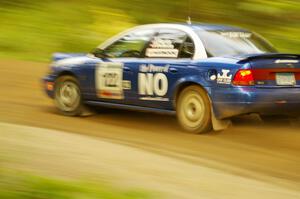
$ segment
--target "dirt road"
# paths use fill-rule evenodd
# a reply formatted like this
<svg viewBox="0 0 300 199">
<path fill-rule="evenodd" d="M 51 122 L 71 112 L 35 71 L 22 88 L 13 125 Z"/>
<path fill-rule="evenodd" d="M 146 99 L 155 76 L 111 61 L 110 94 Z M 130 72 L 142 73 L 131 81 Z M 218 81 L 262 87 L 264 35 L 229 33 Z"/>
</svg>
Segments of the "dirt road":
<svg viewBox="0 0 300 199">
<path fill-rule="evenodd" d="M 114 110 L 105 110 L 91 117 L 75 118 L 62 116 L 57 113 L 51 100 L 46 97 L 42 90 L 40 79 L 48 70 L 47 64 L 19 61 L 0 61 L 0 122 L 29 125 L 30 126 L 53 129 L 96 137 L 116 143 L 126 145 L 193 164 L 215 169 L 235 175 L 268 183 L 298 192 L 300 192 L 300 128 L 281 125 L 262 125 L 256 118 L 248 118 L 235 122 L 234 126 L 225 131 L 203 135 L 192 135 L 182 132 L 177 125 L 175 118 L 168 116 L 137 112 Z"/>
</svg>

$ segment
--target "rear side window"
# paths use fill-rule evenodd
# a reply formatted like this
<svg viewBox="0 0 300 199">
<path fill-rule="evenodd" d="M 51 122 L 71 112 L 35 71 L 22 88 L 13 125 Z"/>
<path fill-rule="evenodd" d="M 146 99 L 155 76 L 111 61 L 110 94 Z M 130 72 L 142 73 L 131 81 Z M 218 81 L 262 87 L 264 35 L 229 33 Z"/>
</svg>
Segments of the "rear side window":
<svg viewBox="0 0 300 199">
<path fill-rule="evenodd" d="M 121 38 L 109 46 L 104 50 L 107 57 L 113 58 L 132 57 L 137 57 L 135 58 L 141 57 L 143 50 L 144 49 L 146 44 L 148 44 L 153 35 L 154 35 L 155 31 L 151 29 L 147 30 L 143 30 L 137 31 L 132 32 Z"/>
<path fill-rule="evenodd" d="M 152 38 L 147 47 L 145 50 L 145 57 L 154 58 L 192 58 L 194 53 L 194 45 L 192 40 L 188 37 L 186 33 L 178 30 L 172 29 L 164 29 L 159 31 L 157 35 Z"/>
<path fill-rule="evenodd" d="M 206 49 L 207 53 L 209 57 L 228 56 L 233 56 L 246 54 L 269 53 L 273 53 L 277 51 L 265 40 L 261 37 L 251 32 L 231 31 L 198 31 L 198 34 L 202 41 Z"/>
<path fill-rule="evenodd" d="M 192 58 L 194 54 L 195 49 L 194 44 L 191 38 L 190 37 L 186 37 L 186 39 L 183 43 L 180 50 L 179 58 Z"/>
</svg>

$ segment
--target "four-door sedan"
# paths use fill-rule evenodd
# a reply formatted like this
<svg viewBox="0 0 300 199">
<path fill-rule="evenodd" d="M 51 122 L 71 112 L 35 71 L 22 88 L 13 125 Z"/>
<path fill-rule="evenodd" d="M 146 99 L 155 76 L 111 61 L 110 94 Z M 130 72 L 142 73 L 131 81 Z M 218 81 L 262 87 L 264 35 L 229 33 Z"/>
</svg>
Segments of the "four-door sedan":
<svg viewBox="0 0 300 199">
<path fill-rule="evenodd" d="M 51 73 L 44 78 L 45 89 L 48 95 L 55 100 L 55 104 L 63 114 L 71 116 L 82 115 L 86 105 L 93 105 L 165 113 L 176 114 L 180 124 L 186 131 L 194 133 L 204 133 L 213 129 L 218 130 L 226 127 L 230 117 L 246 114 L 256 113 L 264 117 L 272 115 L 283 115 L 287 117 L 300 115 L 300 55 L 278 53 L 265 39 L 255 33 L 239 28 L 219 25 L 197 24 L 153 24 L 139 26 L 124 32 L 108 40 L 88 54 L 54 54 L 51 66 Z"/>
</svg>

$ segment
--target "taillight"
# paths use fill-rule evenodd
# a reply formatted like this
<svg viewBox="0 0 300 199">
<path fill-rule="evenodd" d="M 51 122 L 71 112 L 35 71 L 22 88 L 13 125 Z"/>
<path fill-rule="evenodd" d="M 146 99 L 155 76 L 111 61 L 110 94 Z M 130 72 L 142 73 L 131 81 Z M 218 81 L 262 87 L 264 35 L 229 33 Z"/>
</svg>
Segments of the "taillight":
<svg viewBox="0 0 300 199">
<path fill-rule="evenodd" d="M 233 85 L 242 86 L 251 86 L 255 84 L 254 81 L 253 73 L 252 70 L 246 69 L 242 69 L 238 71 L 236 72 L 238 73 L 236 73 L 234 78 L 232 82 Z"/>
</svg>

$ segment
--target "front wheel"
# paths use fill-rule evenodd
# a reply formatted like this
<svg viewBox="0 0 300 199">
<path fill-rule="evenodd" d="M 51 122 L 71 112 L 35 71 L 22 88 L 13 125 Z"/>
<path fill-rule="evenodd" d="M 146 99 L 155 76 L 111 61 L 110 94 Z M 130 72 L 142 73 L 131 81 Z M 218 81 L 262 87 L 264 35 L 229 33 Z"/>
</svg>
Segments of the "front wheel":
<svg viewBox="0 0 300 199">
<path fill-rule="evenodd" d="M 72 76 L 61 76 L 56 80 L 55 84 L 54 97 L 55 103 L 60 112 L 65 115 L 70 116 L 76 116 L 81 115 L 83 108 L 82 102 L 81 93 L 79 88 L 77 79 Z"/>
<path fill-rule="evenodd" d="M 176 108 L 176 112 L 178 120 L 183 129 L 191 133 L 206 133 L 212 129 L 211 118 L 211 113 L 210 102 L 206 92 L 202 88 L 198 86 L 193 85 L 187 87 L 181 92 L 177 101 Z"/>
</svg>

